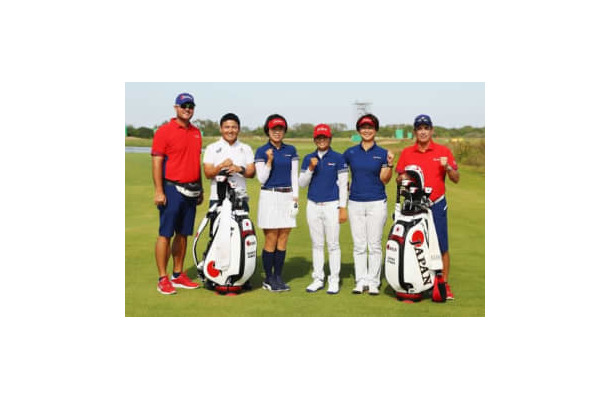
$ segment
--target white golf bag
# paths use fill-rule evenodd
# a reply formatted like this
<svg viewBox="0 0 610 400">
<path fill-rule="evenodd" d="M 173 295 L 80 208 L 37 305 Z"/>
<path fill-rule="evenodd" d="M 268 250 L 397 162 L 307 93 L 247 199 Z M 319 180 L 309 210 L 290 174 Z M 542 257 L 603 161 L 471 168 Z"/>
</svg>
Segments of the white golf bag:
<svg viewBox="0 0 610 400">
<path fill-rule="evenodd" d="M 395 290 L 397 299 L 401 301 L 414 302 L 421 300 L 425 292 L 432 290 L 432 300 L 442 302 L 446 300 L 446 292 L 442 274 L 442 260 L 431 209 L 432 202 L 428 199 L 432 189 L 424 185 L 423 171 L 416 165 L 408 165 L 406 169 L 407 178 L 398 185 L 394 217 L 395 221 L 391 228 L 386 246 L 385 263 L 385 276 L 390 286 Z"/>
<path fill-rule="evenodd" d="M 245 191 L 238 191 L 232 182 L 229 182 L 226 172 L 221 172 L 216 178 L 219 197 L 219 202 L 211 207 L 199 226 L 193 244 L 193 255 L 200 278 L 208 289 L 213 289 L 222 294 L 240 293 L 244 285 L 254 273 L 256 265 L 257 243 L 254 226 L 244 206 L 248 199 Z M 210 221 L 210 239 L 201 261 L 198 261 L 196 246 L 200 235 Z"/>
</svg>

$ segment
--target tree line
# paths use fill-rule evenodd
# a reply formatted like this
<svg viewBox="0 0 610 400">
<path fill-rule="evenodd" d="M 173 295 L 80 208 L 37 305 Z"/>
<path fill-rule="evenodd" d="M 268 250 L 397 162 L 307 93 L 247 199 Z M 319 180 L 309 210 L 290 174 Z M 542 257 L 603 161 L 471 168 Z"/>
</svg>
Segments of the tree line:
<svg viewBox="0 0 610 400">
<path fill-rule="evenodd" d="M 478 127 L 466 126 L 459 128 L 445 128 L 441 126 L 435 126 L 435 136 L 440 137 L 466 137 L 485 138 L 485 127 Z M 197 119 L 191 122 L 202 131 L 204 136 L 220 136 L 220 128 L 219 123 L 208 119 L 203 120 Z M 126 136 L 144 138 L 152 138 L 157 128 L 167 121 L 157 125 L 152 128 L 146 127 L 135 127 L 131 125 L 126 125 Z M 290 137 L 302 137 L 307 138 L 311 137 L 315 125 L 308 123 L 300 123 L 298 124 L 289 124 L 289 133 Z M 382 137 L 394 137 L 396 129 L 403 129 L 405 139 L 408 132 L 413 132 L 413 126 L 409 124 L 392 125 L 380 126 L 377 136 Z M 355 129 L 348 129 L 347 125 L 343 123 L 329 123 L 334 137 L 350 137 L 356 133 Z M 262 126 L 252 129 L 246 126 L 241 126 L 240 136 L 264 136 L 265 134 Z"/>
</svg>

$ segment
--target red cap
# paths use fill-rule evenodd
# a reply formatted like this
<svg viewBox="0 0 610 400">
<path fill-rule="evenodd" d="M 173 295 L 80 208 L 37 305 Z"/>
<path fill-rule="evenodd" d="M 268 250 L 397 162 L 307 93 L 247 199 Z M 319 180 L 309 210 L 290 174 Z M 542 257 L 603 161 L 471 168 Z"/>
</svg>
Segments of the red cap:
<svg viewBox="0 0 610 400">
<path fill-rule="evenodd" d="M 286 124 L 284 120 L 280 118 L 275 118 L 268 122 L 268 128 L 271 129 L 277 126 L 287 127 L 286 126 Z"/>
<path fill-rule="evenodd" d="M 324 136 L 330 138 L 331 138 L 332 135 L 331 130 L 329 126 L 325 124 L 318 124 L 320 125 L 316 125 L 314 129 L 313 136 L 315 138 L 318 136 Z"/>
<path fill-rule="evenodd" d="M 362 126 L 363 125 L 368 124 L 372 126 L 376 126 L 375 125 L 374 121 L 370 118 L 368 117 L 366 117 L 359 121 L 358 127 Z"/>
</svg>

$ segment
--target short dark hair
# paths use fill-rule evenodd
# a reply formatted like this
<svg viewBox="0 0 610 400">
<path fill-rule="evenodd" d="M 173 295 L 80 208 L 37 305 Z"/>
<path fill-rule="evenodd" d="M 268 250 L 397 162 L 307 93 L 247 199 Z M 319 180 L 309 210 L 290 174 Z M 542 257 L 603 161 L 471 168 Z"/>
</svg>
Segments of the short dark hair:
<svg viewBox="0 0 610 400">
<path fill-rule="evenodd" d="M 361 130 L 359 128 L 362 119 L 368 118 L 372 120 L 374 124 L 375 131 L 379 131 L 379 122 L 378 118 L 374 115 L 369 113 L 362 116 L 358 119 L 356 125 L 357 131 Z"/>
<path fill-rule="evenodd" d="M 220 125 L 221 127 L 223 123 L 228 120 L 232 120 L 236 122 L 238 124 L 238 128 L 240 128 L 240 122 L 239 118 L 236 114 L 232 113 L 226 113 L 220 120 Z"/>
</svg>

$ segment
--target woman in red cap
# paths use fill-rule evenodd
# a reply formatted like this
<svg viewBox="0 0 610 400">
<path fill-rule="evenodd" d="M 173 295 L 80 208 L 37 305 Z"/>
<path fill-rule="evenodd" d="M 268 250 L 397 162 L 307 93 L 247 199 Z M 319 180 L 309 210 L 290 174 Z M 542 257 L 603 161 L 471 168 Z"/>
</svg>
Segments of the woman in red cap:
<svg viewBox="0 0 610 400">
<path fill-rule="evenodd" d="M 351 171 L 351 183 L 348 206 L 350 223 L 353 241 L 353 251 L 355 274 L 355 287 L 351 293 L 360 294 L 368 288 L 369 295 L 378 295 L 381 278 L 382 249 L 381 245 L 383 230 L 387 217 L 387 197 L 385 191 L 385 186 L 391 178 L 394 158 L 394 154 L 376 144 L 375 137 L 379 127 L 379 120 L 372 114 L 366 114 L 359 118 L 356 124 L 357 129 L 361 137 L 361 143 L 346 150 L 344 154 L 345 159 Z M 368 249 L 368 264 L 367 261 L 367 247 Z"/>
<path fill-rule="evenodd" d="M 263 289 L 275 292 L 291 290 L 282 278 L 282 273 L 286 252 L 287 241 L 292 228 L 296 227 L 296 216 L 298 212 L 298 155 L 295 146 L 282 143 L 287 130 L 287 123 L 285 118 L 278 114 L 271 114 L 265 121 L 264 130 L 269 139 L 268 143 L 258 148 L 254 158 L 257 176 L 262 185 L 259 200 L 257 225 L 264 231 L 265 240 L 262 252 L 262 262 L 266 277 L 263 283 Z"/>
</svg>

